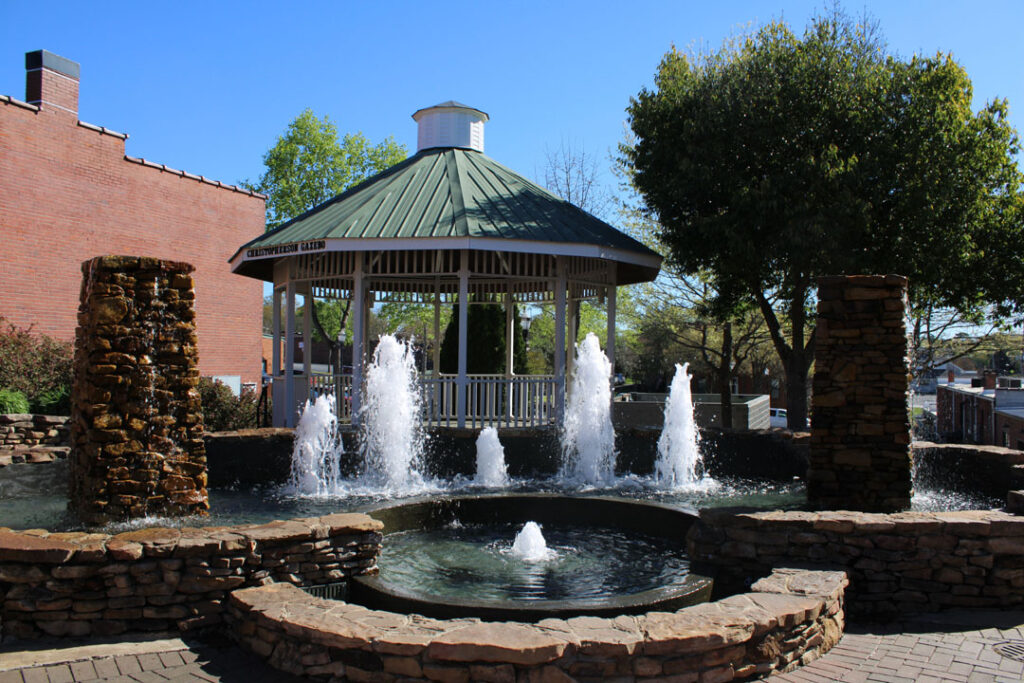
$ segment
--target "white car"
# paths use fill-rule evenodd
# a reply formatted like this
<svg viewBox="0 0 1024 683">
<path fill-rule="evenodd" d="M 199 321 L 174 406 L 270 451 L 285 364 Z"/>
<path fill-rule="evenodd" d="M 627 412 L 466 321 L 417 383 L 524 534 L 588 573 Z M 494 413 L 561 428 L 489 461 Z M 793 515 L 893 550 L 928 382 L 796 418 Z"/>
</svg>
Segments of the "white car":
<svg viewBox="0 0 1024 683">
<path fill-rule="evenodd" d="M 773 428 L 787 428 L 788 425 L 787 420 L 787 410 L 783 408 L 770 408 L 770 426 Z"/>
</svg>

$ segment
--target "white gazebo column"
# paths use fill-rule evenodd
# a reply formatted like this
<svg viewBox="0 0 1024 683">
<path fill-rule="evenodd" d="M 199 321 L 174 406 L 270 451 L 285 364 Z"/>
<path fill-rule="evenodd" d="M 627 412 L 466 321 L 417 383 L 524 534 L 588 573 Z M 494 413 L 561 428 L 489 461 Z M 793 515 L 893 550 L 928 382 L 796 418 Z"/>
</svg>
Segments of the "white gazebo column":
<svg viewBox="0 0 1024 683">
<path fill-rule="evenodd" d="M 513 386 L 511 380 L 514 374 L 515 342 L 515 332 L 518 321 L 513 314 L 514 302 L 510 286 L 506 291 L 505 300 L 506 326 L 506 379 L 504 390 L 497 395 L 504 397 L 504 413 L 506 425 L 512 424 Z"/>
<path fill-rule="evenodd" d="M 515 326 L 518 322 L 514 319 L 513 312 L 513 300 L 511 292 L 507 291 L 505 295 L 506 333 L 506 379 L 510 379 L 514 373 L 514 358 Z"/>
<path fill-rule="evenodd" d="M 468 384 L 467 375 L 468 313 L 469 300 L 468 283 L 469 275 L 468 250 L 462 250 L 460 256 L 459 285 L 458 355 L 457 384 L 457 427 L 465 428 Z"/>
<path fill-rule="evenodd" d="M 312 286 L 308 283 L 304 292 L 303 319 L 303 372 L 306 382 L 307 394 L 312 386 L 311 375 L 311 369 L 313 338 L 312 311 L 314 303 L 312 293 Z M 308 395 L 305 399 L 309 399 Z"/>
<path fill-rule="evenodd" d="M 615 326 L 617 289 L 615 285 L 609 285 L 606 289 L 607 319 L 607 330 L 606 353 L 611 365 L 613 376 L 615 372 Z"/>
<path fill-rule="evenodd" d="M 284 377 L 282 371 L 282 327 L 281 312 L 283 289 L 275 285 L 272 294 L 272 315 L 273 343 L 271 367 L 271 396 L 273 408 L 272 424 L 277 427 L 285 426 L 285 418 L 283 393 L 284 387 Z"/>
<path fill-rule="evenodd" d="M 296 300 L 295 283 L 290 278 L 286 286 L 286 321 L 284 375 L 285 379 L 285 427 L 295 427 L 295 412 L 296 408 L 295 395 L 294 357 L 295 333 L 296 329 L 295 320 L 295 306 Z"/>
<path fill-rule="evenodd" d="M 564 415 L 566 378 L 566 276 L 564 263 L 561 257 L 557 257 L 557 275 L 555 285 L 555 339 L 554 348 L 555 398 L 555 408 L 557 424 L 562 425 Z"/>
<path fill-rule="evenodd" d="M 363 254 L 358 252 L 355 256 L 355 265 L 353 275 L 353 285 L 350 294 L 351 315 L 353 319 L 352 334 L 353 341 L 352 356 L 351 422 L 356 425 L 359 421 L 359 413 L 361 404 L 363 377 L 363 344 L 365 321 L 363 313 L 364 301 Z"/>
<path fill-rule="evenodd" d="M 368 281 L 364 280 L 365 294 L 363 308 L 363 337 L 362 341 L 363 355 L 360 360 L 365 368 L 368 358 L 372 356 L 373 351 L 376 347 L 376 343 L 371 340 L 369 326 L 372 309 L 375 301 L 375 294 Z"/>
<path fill-rule="evenodd" d="M 275 286 L 273 290 L 272 301 L 272 318 L 273 340 L 271 376 L 276 381 L 282 370 L 281 345 L 282 338 L 281 331 L 281 319 L 282 289 Z"/>
<path fill-rule="evenodd" d="M 433 337 L 434 341 L 433 348 L 433 374 L 436 379 L 440 374 L 440 352 L 441 340 L 440 335 L 441 297 L 440 284 L 438 280 L 435 283 L 433 309 Z"/>
<path fill-rule="evenodd" d="M 577 324 L 577 320 L 580 302 L 573 297 L 571 286 L 567 306 L 567 322 L 568 328 L 566 350 L 567 355 L 566 362 L 566 376 L 568 391 L 571 393 L 572 388 L 571 381 L 575 366 L 576 345 L 578 335 Z"/>
</svg>

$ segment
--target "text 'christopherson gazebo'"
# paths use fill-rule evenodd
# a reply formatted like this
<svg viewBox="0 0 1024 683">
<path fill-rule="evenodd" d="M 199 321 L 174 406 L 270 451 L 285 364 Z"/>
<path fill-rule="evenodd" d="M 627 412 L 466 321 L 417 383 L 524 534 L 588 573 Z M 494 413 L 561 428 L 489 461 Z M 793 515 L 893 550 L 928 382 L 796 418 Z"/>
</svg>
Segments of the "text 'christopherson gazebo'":
<svg viewBox="0 0 1024 683">
<path fill-rule="evenodd" d="M 440 309 L 460 302 L 502 304 L 506 313 L 506 373 L 485 375 L 467 374 L 467 305 L 458 306 L 458 371 L 454 374 L 439 373 L 438 344 L 434 344 L 433 372 L 422 376 L 426 407 L 423 419 L 429 425 L 460 426 L 536 427 L 559 424 L 563 413 L 567 371 L 571 374 L 572 350 L 579 301 L 590 299 L 606 301 L 608 316 L 606 353 L 614 363 L 616 286 L 654 280 L 662 258 L 646 246 L 483 155 L 483 127 L 489 115 L 451 100 L 413 113 L 419 127 L 417 154 L 241 247 L 230 260 L 233 272 L 273 283 L 273 385 L 274 425 L 294 426 L 298 406 L 313 394 L 335 392 L 340 421 L 357 420 L 362 388 L 367 351 L 367 314 L 375 304 L 392 301 L 434 306 L 434 340 L 439 339 Z M 313 373 L 308 352 L 295 368 L 296 296 L 349 300 L 353 347 L 351 372 Z M 555 354 L 553 375 L 517 375 L 513 373 L 514 305 L 555 305 Z M 311 330 L 311 306 L 303 306 L 303 330 Z"/>
</svg>

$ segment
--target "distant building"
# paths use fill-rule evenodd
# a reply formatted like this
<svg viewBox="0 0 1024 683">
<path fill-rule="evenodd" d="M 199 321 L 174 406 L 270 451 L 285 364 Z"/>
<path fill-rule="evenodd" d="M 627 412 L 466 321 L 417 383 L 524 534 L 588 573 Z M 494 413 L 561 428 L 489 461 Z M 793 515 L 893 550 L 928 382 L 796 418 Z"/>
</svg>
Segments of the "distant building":
<svg viewBox="0 0 1024 683">
<path fill-rule="evenodd" d="M 966 370 L 954 363 L 950 361 L 935 366 L 929 370 L 921 372 L 919 376 L 915 381 L 913 387 L 914 391 L 919 394 L 935 394 L 939 383 L 950 376 L 954 377 L 957 382 L 970 384 L 973 379 L 977 377 L 977 372 L 973 370 Z"/>
<path fill-rule="evenodd" d="M 956 442 L 993 445 L 1024 450 L 1024 389 L 1019 378 L 999 377 L 995 371 L 986 371 L 981 378 L 975 378 L 969 383 L 957 383 L 951 370 L 945 383 L 938 384 L 936 401 L 937 413 L 937 431 L 944 440 Z"/>
<path fill-rule="evenodd" d="M 264 198 L 249 191 L 124 154 L 126 135 L 78 120 L 79 64 L 45 51 L 27 53 L 26 101 L 0 95 L 0 234 L 4 240 L 0 264 L 0 313 L 7 321 L 64 340 L 74 339 L 83 261 L 101 254 L 144 255 L 194 264 L 200 371 L 205 375 L 236 377 L 245 382 L 258 382 L 260 377 L 262 284 L 233 274 L 227 261 L 239 244 L 264 233 Z"/>
</svg>

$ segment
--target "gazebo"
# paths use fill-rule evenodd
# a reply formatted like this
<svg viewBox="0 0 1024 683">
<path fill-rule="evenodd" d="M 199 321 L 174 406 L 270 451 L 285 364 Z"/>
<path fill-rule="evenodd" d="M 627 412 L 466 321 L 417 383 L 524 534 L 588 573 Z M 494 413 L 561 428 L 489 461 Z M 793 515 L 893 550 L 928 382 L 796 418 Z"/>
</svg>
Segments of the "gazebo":
<svg viewBox="0 0 1024 683">
<path fill-rule="evenodd" d="M 607 354 L 614 364 L 616 286 L 653 280 L 659 272 L 662 257 L 642 244 L 482 154 L 486 113 L 451 100 L 412 114 L 419 126 L 417 154 L 242 246 L 230 260 L 233 272 L 273 283 L 274 336 L 272 370 L 275 426 L 294 426 L 298 407 L 310 396 L 331 390 L 337 397 L 338 418 L 343 422 L 358 422 L 365 363 L 368 355 L 367 314 L 376 303 L 396 301 L 434 306 L 434 340 L 439 339 L 440 307 L 458 303 L 458 372 L 441 375 L 437 343 L 433 349 L 434 372 L 422 377 L 426 408 L 423 420 L 430 425 L 468 427 L 537 427 L 561 424 L 567 377 L 572 371 L 575 320 L 580 301 L 600 299 L 607 303 Z M 314 297 L 349 300 L 354 357 L 350 373 L 313 374 L 309 353 L 304 351 L 302 368 L 295 369 L 296 295 L 310 302 Z M 514 304 L 536 305 L 548 303 L 555 306 L 554 375 L 519 375 L 513 374 Z M 504 374 L 476 375 L 467 374 L 467 304 L 478 302 L 503 303 L 506 315 L 506 370 Z M 311 330 L 311 305 L 303 306 L 303 330 Z"/>
</svg>

